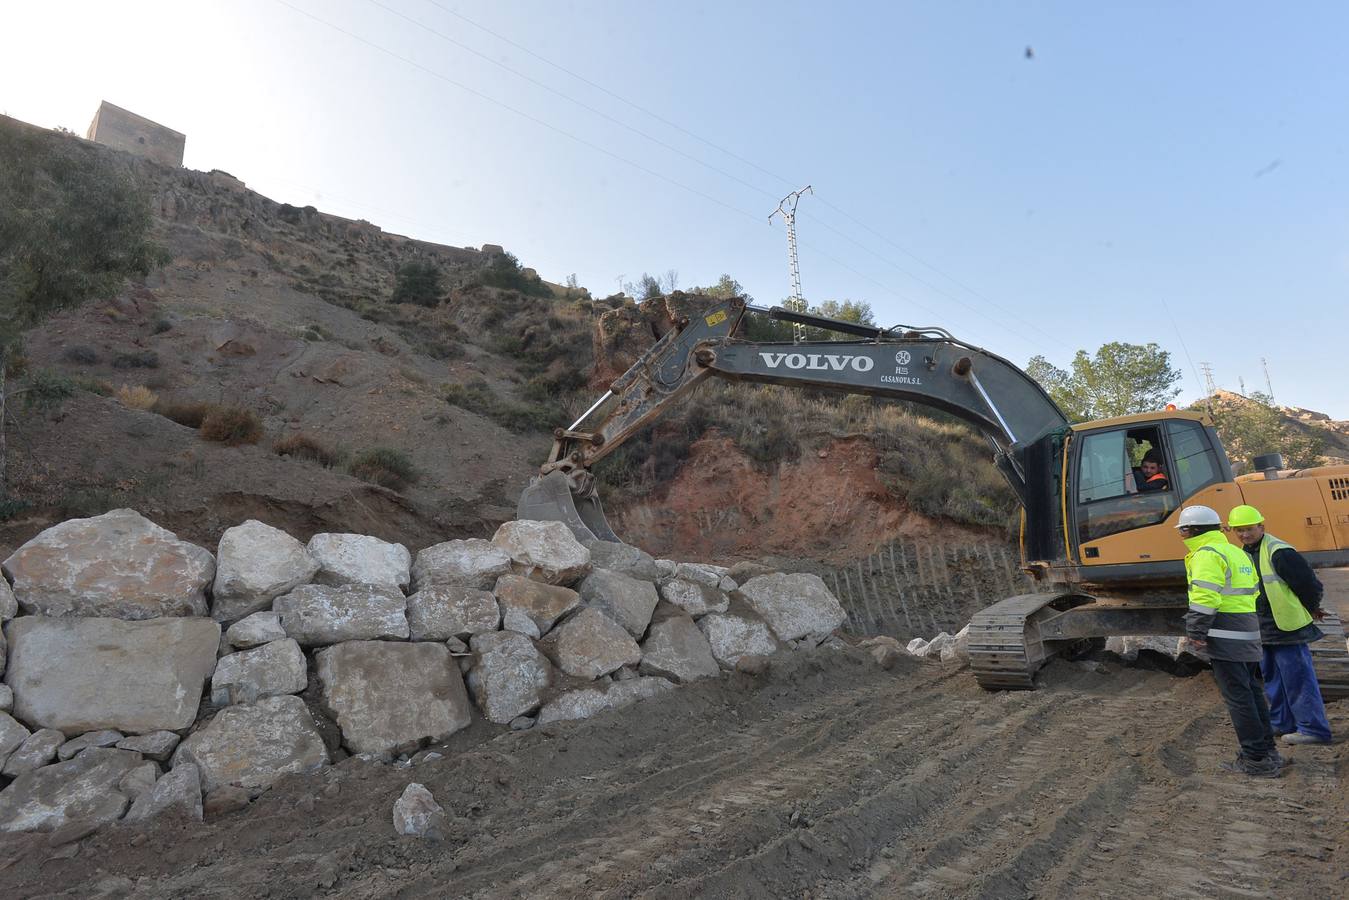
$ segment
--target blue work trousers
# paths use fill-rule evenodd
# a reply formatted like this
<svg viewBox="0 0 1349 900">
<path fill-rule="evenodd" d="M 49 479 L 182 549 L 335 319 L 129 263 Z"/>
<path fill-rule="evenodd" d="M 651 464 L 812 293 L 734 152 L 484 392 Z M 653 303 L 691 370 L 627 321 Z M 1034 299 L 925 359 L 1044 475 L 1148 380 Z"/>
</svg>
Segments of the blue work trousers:
<svg viewBox="0 0 1349 900">
<path fill-rule="evenodd" d="M 1307 644 L 1289 644 L 1275 645 L 1265 644 L 1263 648 L 1262 673 L 1269 706 L 1272 730 L 1277 734 L 1299 732 L 1329 741 L 1331 737 L 1330 727 L 1314 670 L 1311 653 Z"/>
</svg>

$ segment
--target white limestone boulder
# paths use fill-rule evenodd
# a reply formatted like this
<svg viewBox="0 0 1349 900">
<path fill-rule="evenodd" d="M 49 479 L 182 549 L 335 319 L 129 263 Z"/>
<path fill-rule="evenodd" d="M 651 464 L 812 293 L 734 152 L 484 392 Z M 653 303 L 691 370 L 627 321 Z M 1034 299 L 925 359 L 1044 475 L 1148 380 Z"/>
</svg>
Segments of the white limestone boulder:
<svg viewBox="0 0 1349 900">
<path fill-rule="evenodd" d="M 309 553 L 319 563 L 320 568 L 314 579 L 317 583 L 335 586 L 346 584 L 373 584 L 402 590 L 409 586 L 412 560 L 409 550 L 403 544 L 387 542 L 372 536 L 347 533 L 322 533 L 313 535 L 306 547 Z"/>
<path fill-rule="evenodd" d="M 138 754 L 115 749 L 93 748 L 70 760 L 40 767 L 22 774 L 0 793 L 0 832 L 51 831 L 73 821 L 102 826 L 121 818 L 131 801 L 118 787 L 121 777 L 142 762 Z"/>
<path fill-rule="evenodd" d="M 264 610 L 246 616 L 228 627 L 225 633 L 225 640 L 234 647 L 241 650 L 250 649 L 274 641 L 286 638 L 286 632 L 281 622 L 279 613 L 272 610 Z"/>
<path fill-rule="evenodd" d="M 411 572 L 411 590 L 415 592 L 434 586 L 463 586 L 481 589 L 490 589 L 498 577 L 511 571 L 511 559 L 508 552 L 490 541 L 478 539 L 448 541 L 425 548 L 416 555 Z"/>
<path fill-rule="evenodd" d="M 550 584 L 571 586 L 588 574 L 591 569 L 590 551 L 578 541 L 568 527 L 560 522 L 544 522 L 528 520 L 519 520 L 503 523 L 493 537 L 492 542 L 506 552 L 511 558 L 511 572 Z"/>
<path fill-rule="evenodd" d="M 166 813 L 172 813 L 193 821 L 201 821 L 203 817 L 200 769 L 194 764 L 185 762 L 157 780 L 152 787 L 134 800 L 124 819 L 127 824 L 142 822 Z"/>
<path fill-rule="evenodd" d="M 740 587 L 740 592 L 748 603 L 769 625 L 780 640 L 789 641 L 811 636 L 821 640 L 846 621 L 846 614 L 841 605 L 817 575 L 806 573 L 765 575 L 752 578 Z"/>
<path fill-rule="evenodd" d="M 746 656 L 766 657 L 776 652 L 779 647 L 768 624 L 751 612 L 733 609 L 725 613 L 710 613 L 697 621 L 698 626 L 708 640 L 712 654 L 722 668 L 735 669 L 738 662 Z"/>
<path fill-rule="evenodd" d="M 660 676 L 681 683 L 719 676 L 720 668 L 711 651 L 710 644 L 691 616 L 680 609 L 666 605 L 659 609 L 650 626 L 648 634 L 641 646 L 641 659 L 639 667 L 640 674 Z"/>
<path fill-rule="evenodd" d="M 471 724 L 472 711 L 460 671 L 443 643 L 398 643 L 379 641 L 353 641 L 331 647 L 316 653 L 316 671 L 323 688 L 323 702 L 341 728 L 344 746 L 352 752 L 387 756 L 416 749 L 422 742 L 442 740 Z"/>
<path fill-rule="evenodd" d="M 93 518 L 73 519 L 48 528 L 20 547 L 2 564 L 21 609 L 28 614 L 50 616 L 86 616 L 139 620 L 167 616 L 205 616 L 208 611 L 206 593 L 215 575 L 215 560 L 208 550 L 186 542 L 130 509 L 118 509 Z"/>
<path fill-rule="evenodd" d="M 411 641 L 446 641 L 452 638 L 465 638 L 478 633 L 494 631 L 499 627 L 501 617 L 497 600 L 491 592 L 473 587 L 458 585 L 424 587 L 406 599 L 407 617 Z"/>
<path fill-rule="evenodd" d="M 328 763 L 328 755 L 322 737 L 303 701 L 292 694 L 261 699 L 257 704 L 228 706 L 179 744 L 173 756 L 173 768 L 191 762 L 200 769 L 202 787 L 207 793 L 224 786 L 240 787 L 255 796 L 285 774 L 314 772 Z"/>
<path fill-rule="evenodd" d="M 211 703 L 216 706 L 255 702 L 264 697 L 303 692 L 307 684 L 307 664 L 302 650 L 295 640 L 288 638 L 267 643 L 256 648 L 227 655 L 219 659 L 210 684 Z"/>
<path fill-rule="evenodd" d="M 1182 638 L 1177 636 L 1147 635 L 1143 636 L 1115 636 L 1107 638 L 1104 650 L 1112 652 L 1129 662 L 1136 662 L 1141 651 L 1149 651 L 1163 655 L 1172 660 L 1178 659 L 1183 649 Z"/>
<path fill-rule="evenodd" d="M 953 643 L 953 637 L 945 631 L 940 632 L 915 654 L 921 657 L 940 661 L 943 650 Z"/>
<path fill-rule="evenodd" d="M 448 827 L 448 817 L 445 811 L 435 800 L 431 792 L 420 783 L 411 783 L 405 789 L 393 806 L 392 819 L 395 832 L 400 835 L 439 839 L 443 838 Z"/>
<path fill-rule="evenodd" d="M 683 609 L 696 619 L 711 612 L 726 612 L 729 607 L 729 597 L 717 587 L 710 586 L 705 583 L 681 578 L 671 578 L 661 585 L 659 591 L 661 598 Z"/>
<path fill-rule="evenodd" d="M 963 664 L 969 663 L 969 625 L 967 624 L 953 636 L 950 642 L 940 650 L 940 659 L 944 662 L 955 662 Z"/>
<path fill-rule="evenodd" d="M 71 736 L 106 728 L 135 733 L 186 729 L 195 720 L 204 682 L 214 669 L 220 638 L 220 624 L 206 618 L 160 618 L 134 622 L 105 618 L 52 618 L 22 615 L 6 625 L 11 643 L 11 656 L 5 679 L 13 690 L 15 716 L 37 727 L 56 728 Z"/>
<path fill-rule="evenodd" d="M 658 677 L 639 677 L 619 682 L 566 692 L 543 706 L 537 720 L 537 725 L 545 725 L 553 722 L 585 719 L 607 710 L 622 708 L 660 695 L 674 688 L 673 683 Z"/>
<path fill-rule="evenodd" d="M 468 675 L 468 686 L 480 711 L 488 720 L 497 724 L 507 724 L 517 717 L 531 713 L 540 705 L 543 693 L 552 682 L 552 671 L 547 661 L 530 639 L 519 633 L 503 631 L 475 635 L 469 643 L 477 658 Z"/>
<path fill-rule="evenodd" d="M 222 622 L 230 622 L 271 606 L 273 600 L 312 580 L 319 569 L 319 563 L 300 542 L 285 532 L 256 520 L 248 520 L 240 525 L 228 529 L 222 534 L 217 551 L 217 568 L 213 591 L 212 617 Z"/>
<path fill-rule="evenodd" d="M 649 582 L 638 580 L 623 574 L 600 569 L 596 569 L 579 583 L 578 591 L 585 605 L 599 610 L 624 627 L 633 638 L 640 640 L 645 633 L 659 599 L 655 585 Z"/>
<path fill-rule="evenodd" d="M 279 615 L 285 632 L 303 646 L 321 646 L 355 640 L 408 639 L 410 631 L 406 615 L 406 598 L 396 589 L 367 585 L 328 586 L 311 584 L 302 586 L 274 601 L 274 609 Z"/>
</svg>

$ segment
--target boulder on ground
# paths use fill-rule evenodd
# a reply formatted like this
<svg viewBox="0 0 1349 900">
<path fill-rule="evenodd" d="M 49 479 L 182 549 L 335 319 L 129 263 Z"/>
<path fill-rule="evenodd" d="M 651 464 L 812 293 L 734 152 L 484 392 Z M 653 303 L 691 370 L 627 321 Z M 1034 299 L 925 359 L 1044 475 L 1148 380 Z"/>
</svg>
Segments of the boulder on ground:
<svg viewBox="0 0 1349 900">
<path fill-rule="evenodd" d="M 126 795 L 132 804 L 138 799 L 151 790 L 161 773 L 158 765 L 153 762 L 146 761 L 135 766 L 126 772 L 118 782 L 117 786 L 119 791 Z"/>
<path fill-rule="evenodd" d="M 546 584 L 520 575 L 508 574 L 500 577 L 495 584 L 494 591 L 503 613 L 503 621 L 508 615 L 517 627 L 510 629 L 528 634 L 528 630 L 520 627 L 520 619 L 531 621 L 538 635 L 547 634 L 561 618 L 579 606 L 582 600 L 577 592 L 568 588 Z"/>
<path fill-rule="evenodd" d="M 729 607 L 729 597 L 719 589 L 701 582 L 680 578 L 672 578 L 660 586 L 660 594 L 663 599 L 683 609 L 696 619 L 711 612 L 726 612 Z"/>
<path fill-rule="evenodd" d="M 408 597 L 406 602 L 410 639 L 414 641 L 442 641 L 497 630 L 501 617 L 497 601 L 491 592 L 468 586 L 445 585 L 424 588 Z"/>
<path fill-rule="evenodd" d="M 765 575 L 752 578 L 740 587 L 740 592 L 749 604 L 770 626 L 779 639 L 789 641 L 809 636 L 822 638 L 846 622 L 846 614 L 841 605 L 817 575 L 806 573 Z"/>
<path fill-rule="evenodd" d="M 686 562 L 678 562 L 675 567 L 672 577 L 707 585 L 713 588 L 719 588 L 722 579 L 729 572 L 728 568 L 709 564 Z"/>
<path fill-rule="evenodd" d="M 919 637 L 915 637 L 909 641 L 905 648 L 908 653 L 917 656 L 922 656 L 928 644 L 926 639 Z"/>
<path fill-rule="evenodd" d="M 596 569 L 581 582 L 578 588 L 582 600 L 586 606 L 598 609 L 623 626 L 633 638 L 640 639 L 645 633 L 659 599 L 655 585 L 649 582 L 641 581 L 619 573 Z"/>
<path fill-rule="evenodd" d="M 252 703 L 264 697 L 302 692 L 306 688 L 308 676 L 305 657 L 296 640 L 287 638 L 221 657 L 211 680 L 210 695 L 212 705 L 223 706 L 240 703 Z"/>
<path fill-rule="evenodd" d="M 557 631 L 551 649 L 558 667 L 570 675 L 593 680 L 626 665 L 636 665 L 641 660 L 641 649 L 626 630 L 598 608 L 586 607 L 566 621 Z"/>
<path fill-rule="evenodd" d="M 964 664 L 969 662 L 969 635 L 969 625 L 967 624 L 956 634 L 948 644 L 940 650 L 940 659 L 944 662 L 955 661 Z"/>
<path fill-rule="evenodd" d="M 892 669 L 904 651 L 898 640 L 889 636 L 881 635 L 866 638 L 858 646 L 866 651 L 880 667 L 886 670 Z"/>
<path fill-rule="evenodd" d="M 419 783 L 410 783 L 393 806 L 392 817 L 395 832 L 400 835 L 443 839 L 448 826 L 448 817 L 442 807 L 437 803 L 429 790 Z"/>
<path fill-rule="evenodd" d="M 1107 639 L 1104 649 L 1108 652 L 1113 652 L 1129 662 L 1135 662 L 1142 651 L 1149 651 L 1163 655 L 1172 660 L 1178 659 L 1183 649 L 1182 638 L 1175 636 L 1148 635 L 1144 636 L 1113 636 Z"/>
<path fill-rule="evenodd" d="M 459 669 L 445 646 L 437 643 L 395 643 L 379 641 L 352 641 L 328 648 L 316 654 L 316 670 L 323 687 L 323 702 L 342 730 L 343 743 L 351 752 L 390 755 L 411 750 L 427 740 L 440 741 L 471 724 L 471 708 Z"/>
<path fill-rule="evenodd" d="M 7 580 L 0 578 L 0 624 L 18 615 L 18 603 L 12 588 Z"/>
<path fill-rule="evenodd" d="M 763 575 L 776 574 L 778 570 L 763 564 L 745 561 L 735 563 L 729 568 L 726 575 L 738 584 L 742 584 L 755 577 Z"/>
<path fill-rule="evenodd" d="M 539 726 L 559 721 L 586 719 L 605 710 L 626 707 L 639 701 L 651 698 L 674 688 L 673 683 L 657 677 L 641 677 L 607 685 L 568 691 L 543 706 L 537 720 Z"/>
<path fill-rule="evenodd" d="M 403 590 L 410 582 L 411 554 L 403 544 L 384 541 L 372 536 L 346 533 L 319 533 L 311 538 L 306 548 L 310 554 L 321 566 L 314 580 L 320 584 L 335 586 L 346 584 L 374 584 Z"/>
<path fill-rule="evenodd" d="M 215 666 L 220 634 L 220 624 L 205 618 L 163 618 L 141 621 L 100 618 L 57 619 L 23 615 L 7 624 L 12 651 L 6 678 L 14 692 L 16 716 L 33 725 L 60 729 L 69 736 L 111 727 L 129 733 L 185 729 L 195 721 L 203 684 Z"/>
<path fill-rule="evenodd" d="M 425 548 L 417 554 L 411 570 L 411 590 L 415 592 L 434 586 L 463 586 L 488 590 L 500 575 L 511 572 L 511 557 L 505 550 L 489 541 L 481 539 L 450 540 Z"/>
<path fill-rule="evenodd" d="M 283 531 L 256 520 L 250 520 L 225 530 L 220 540 L 217 555 L 217 568 L 213 591 L 212 616 L 218 621 L 229 622 L 271 606 L 273 600 L 312 580 L 320 565 L 300 542 Z"/>
<path fill-rule="evenodd" d="M 356 640 L 407 639 L 410 632 L 405 612 L 407 600 L 395 589 L 366 585 L 346 585 L 342 586 L 304 585 L 275 600 L 274 607 L 287 634 L 304 646 L 320 646 Z"/>
<path fill-rule="evenodd" d="M 550 584 L 569 586 L 583 578 L 591 569 L 590 551 L 577 541 L 570 529 L 564 523 L 519 520 L 503 523 L 493 537 L 492 542 L 506 552 L 511 557 L 511 572 Z"/>
<path fill-rule="evenodd" d="M 2 774 L 11 778 L 48 764 L 56 758 L 58 748 L 66 741 L 65 735 L 57 729 L 40 729 L 30 735 L 4 760 Z M 0 759 L 5 759 L 3 740 L 0 740 Z M 0 723 L 0 731 L 5 727 Z"/>
<path fill-rule="evenodd" d="M 112 747 L 124 739 L 124 735 L 119 731 L 111 729 L 104 729 L 83 734 L 73 739 L 63 742 L 58 748 L 58 758 L 63 761 L 70 759 L 91 748 L 103 748 Z"/>
<path fill-rule="evenodd" d="M 200 771 L 194 763 L 184 763 L 174 767 L 171 771 L 155 782 L 152 788 L 135 799 L 123 820 L 128 823 L 141 822 L 168 812 L 172 812 L 195 821 L 201 821 L 203 817 L 203 803 Z"/>
<path fill-rule="evenodd" d="M 551 683 L 552 673 L 548 663 L 529 638 L 514 632 L 503 631 L 475 635 L 469 642 L 478 659 L 468 674 L 468 685 L 480 710 L 487 719 L 497 724 L 507 724 L 517 717 L 531 713 L 539 706 L 543 692 Z"/>
<path fill-rule="evenodd" d="M 653 556 L 638 548 L 627 544 L 599 540 L 585 542 L 585 546 L 590 550 L 592 567 L 621 573 L 642 581 L 657 582 L 662 575 Z"/>
<path fill-rule="evenodd" d="M 273 610 L 264 610 L 249 615 L 230 625 L 225 634 L 226 641 L 237 649 L 250 649 L 274 641 L 282 639 L 287 636 L 284 628 L 281 623 L 279 614 Z"/>
<path fill-rule="evenodd" d="M 13 708 L 13 694 L 12 690 L 8 685 L 0 684 L 0 712 L 10 712 Z M 0 642 L 3 642 L 3 632 L 0 632 Z"/>
<path fill-rule="evenodd" d="M 169 759 L 172 752 L 180 741 L 180 737 L 173 732 L 161 730 L 145 734 L 128 737 L 117 743 L 117 748 L 141 753 L 147 759 L 163 762 Z"/>
<path fill-rule="evenodd" d="M 675 561 L 664 559 L 656 559 L 655 561 L 658 574 L 658 582 L 663 582 L 671 578 L 673 578 L 678 565 Z"/>
<path fill-rule="evenodd" d="M 748 655 L 767 656 L 776 652 L 778 646 L 767 623 L 751 612 L 743 610 L 732 610 L 725 613 L 710 613 L 697 621 L 698 627 L 708 639 L 712 654 L 723 668 L 734 669 L 741 658 Z"/>
<path fill-rule="evenodd" d="M 95 825 L 107 824 L 120 818 L 128 807 L 129 798 L 116 787 L 124 774 L 142 761 L 138 754 L 115 749 L 93 748 L 70 760 L 41 767 L 22 774 L 0 793 L 0 832 L 50 831 L 75 821 Z"/>
<path fill-rule="evenodd" d="M 118 509 L 93 518 L 71 519 L 43 531 L 23 545 L 3 563 L 3 571 L 13 583 L 13 591 L 24 613 L 48 616 L 90 616 L 137 620 L 168 616 L 205 616 L 208 611 L 206 592 L 215 574 L 215 561 L 209 551 L 184 541 L 130 509 Z"/>
<path fill-rule="evenodd" d="M 0 765 L 31 736 L 30 730 L 7 713 L 0 712 Z"/>
<path fill-rule="evenodd" d="M 952 636 L 943 631 L 938 634 L 915 654 L 921 657 L 936 660 L 941 660 L 942 651 L 953 642 Z"/>
<path fill-rule="evenodd" d="M 264 698 L 255 704 L 226 707 L 182 742 L 173 755 L 173 768 L 188 762 L 196 764 L 200 769 L 203 789 L 209 792 L 226 785 L 247 789 L 253 794 L 259 793 L 284 774 L 315 772 L 327 763 L 328 755 L 322 737 L 303 701 L 292 694 Z"/>
<path fill-rule="evenodd" d="M 661 676 L 683 684 L 702 678 L 715 677 L 721 672 L 707 639 L 699 629 L 692 617 L 682 610 L 666 604 L 659 608 L 649 630 L 648 636 L 641 646 L 641 660 L 639 669 L 642 674 Z"/>
</svg>

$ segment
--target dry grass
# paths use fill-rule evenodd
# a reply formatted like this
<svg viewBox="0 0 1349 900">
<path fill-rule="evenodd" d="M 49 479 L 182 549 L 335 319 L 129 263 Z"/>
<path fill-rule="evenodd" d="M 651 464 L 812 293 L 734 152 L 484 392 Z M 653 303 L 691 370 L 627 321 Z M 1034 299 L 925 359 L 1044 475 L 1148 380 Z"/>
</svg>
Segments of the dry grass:
<svg viewBox="0 0 1349 900">
<path fill-rule="evenodd" d="M 417 480 L 418 475 L 408 456 L 401 451 L 388 448 L 375 448 L 358 453 L 348 465 L 348 471 L 354 476 L 366 481 L 400 492 Z"/>
<path fill-rule="evenodd" d="M 200 426 L 201 436 L 206 440 L 233 446 L 245 444 L 255 444 L 261 439 L 263 432 L 261 422 L 257 415 L 251 411 L 240 407 L 214 407 L 206 416 Z"/>
<path fill-rule="evenodd" d="M 340 457 L 338 453 L 330 449 L 316 438 L 303 432 L 294 432 L 281 437 L 273 446 L 273 451 L 278 455 L 298 460 L 313 461 L 330 468 L 338 463 Z"/>
<path fill-rule="evenodd" d="M 148 410 L 152 409 L 158 401 L 158 396 L 146 386 L 130 386 L 124 384 L 116 390 L 116 398 L 119 403 L 128 409 Z"/>
<path fill-rule="evenodd" d="M 162 399 L 153 406 L 152 411 L 181 425 L 191 428 L 200 428 L 205 419 L 216 406 L 202 401 L 178 401 Z"/>
</svg>

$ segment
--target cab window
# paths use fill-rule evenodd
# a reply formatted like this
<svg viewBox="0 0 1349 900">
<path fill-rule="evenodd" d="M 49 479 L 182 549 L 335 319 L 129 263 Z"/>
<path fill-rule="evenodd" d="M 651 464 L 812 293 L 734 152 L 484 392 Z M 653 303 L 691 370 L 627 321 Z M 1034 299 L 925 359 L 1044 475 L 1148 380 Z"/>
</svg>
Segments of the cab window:
<svg viewBox="0 0 1349 900">
<path fill-rule="evenodd" d="M 1168 423 L 1168 433 L 1175 462 L 1175 478 L 1182 497 L 1188 497 L 1207 486 L 1225 480 L 1204 429 L 1198 422 L 1174 420 Z"/>
<path fill-rule="evenodd" d="M 1089 541 L 1112 534 L 1157 523 L 1165 519 L 1176 506 L 1176 492 L 1168 486 L 1157 489 L 1159 482 L 1153 482 L 1152 489 L 1141 487 L 1144 479 L 1142 465 L 1144 458 L 1163 461 L 1161 467 L 1164 472 L 1166 458 L 1158 426 L 1113 429 L 1086 435 L 1080 442 L 1076 515 L 1079 541 Z"/>
</svg>

